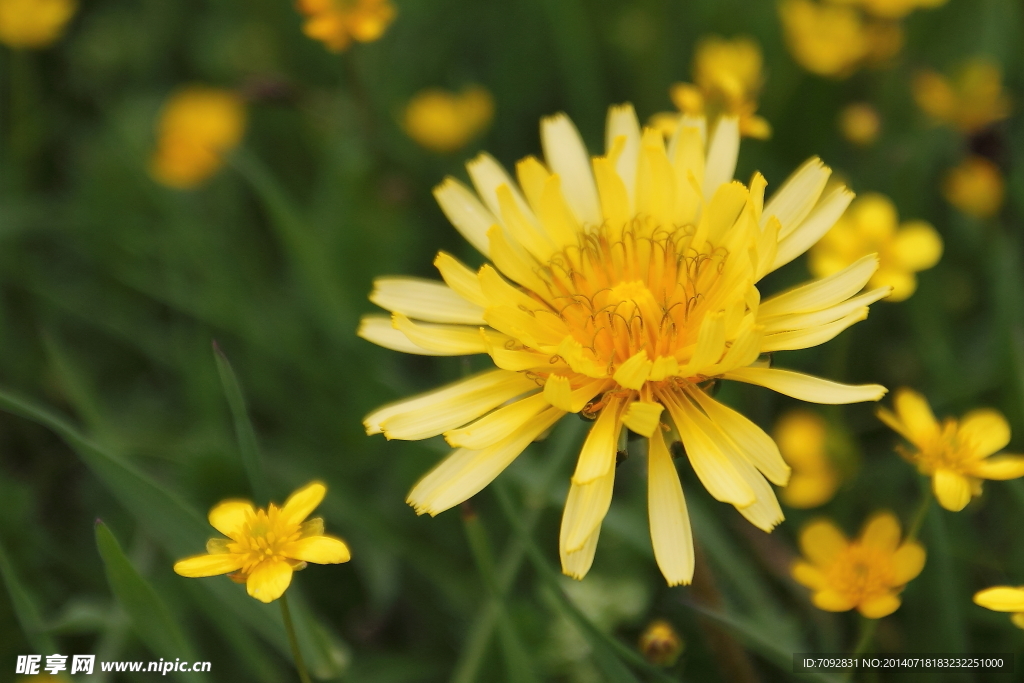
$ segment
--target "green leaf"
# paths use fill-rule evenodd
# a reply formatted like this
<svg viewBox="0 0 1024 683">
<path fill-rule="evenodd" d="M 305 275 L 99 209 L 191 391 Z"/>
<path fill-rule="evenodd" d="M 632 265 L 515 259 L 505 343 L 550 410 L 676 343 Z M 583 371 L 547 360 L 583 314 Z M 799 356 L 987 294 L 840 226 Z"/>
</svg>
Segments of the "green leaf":
<svg viewBox="0 0 1024 683">
<path fill-rule="evenodd" d="M 213 350 L 218 372 L 232 417 L 236 436 L 243 465 L 249 480 L 252 495 L 260 504 L 264 504 L 269 500 L 270 494 L 254 429 L 250 420 L 244 395 L 233 368 L 215 340 Z"/>
<path fill-rule="evenodd" d="M 53 653 L 57 651 L 54 641 L 45 630 L 40 612 L 31 594 L 21 582 L 7 552 L 2 543 L 0 543 L 0 574 L 7 588 L 15 614 L 25 635 L 26 639 L 37 653 Z"/>
<path fill-rule="evenodd" d="M 96 543 L 104 564 L 109 585 L 118 602 L 132 620 L 135 633 L 153 653 L 167 660 L 181 659 L 196 660 L 195 651 L 186 638 L 164 603 L 149 583 L 138 572 L 124 553 L 119 543 L 103 522 L 97 521 L 95 529 Z M 175 672 L 175 676 L 185 681 L 202 679 L 189 673 Z"/>
</svg>

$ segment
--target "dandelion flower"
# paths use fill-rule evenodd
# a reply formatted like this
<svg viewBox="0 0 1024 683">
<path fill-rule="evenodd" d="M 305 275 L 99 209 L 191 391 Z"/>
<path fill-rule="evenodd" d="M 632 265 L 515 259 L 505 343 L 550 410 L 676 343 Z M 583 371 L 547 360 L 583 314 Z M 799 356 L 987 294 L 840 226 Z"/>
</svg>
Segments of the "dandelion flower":
<svg viewBox="0 0 1024 683">
<path fill-rule="evenodd" d="M 0 0 L 0 42 L 14 49 L 29 49 L 46 47 L 58 39 L 77 9 L 77 2 L 73 0 Z"/>
<path fill-rule="evenodd" d="M 189 86 L 173 94 L 164 105 L 158 124 L 158 143 L 150 164 L 151 175 L 159 182 L 170 187 L 181 189 L 194 187 L 214 174 L 223 164 L 223 156 L 240 144 L 246 125 L 245 107 L 240 97 L 232 91 L 202 86 Z"/>
<path fill-rule="evenodd" d="M 858 539 L 851 541 L 830 520 L 820 519 L 807 524 L 800 532 L 799 545 L 806 560 L 795 561 L 790 572 L 795 580 L 813 591 L 812 603 L 824 611 L 841 612 L 856 608 L 865 618 L 878 619 L 893 613 L 901 604 L 899 593 L 908 582 L 920 574 L 925 563 L 925 549 L 912 539 L 901 542 L 900 521 L 890 512 L 881 512 L 871 517 L 864 526 Z"/>
<path fill-rule="evenodd" d="M 1011 620 L 1013 624 L 1019 628 L 1024 629 L 1024 587 L 996 586 L 977 592 L 973 597 L 973 601 L 980 606 L 997 612 L 1012 612 Z"/>
<path fill-rule="evenodd" d="M 304 34 L 323 43 L 327 49 L 333 52 L 341 52 L 348 48 L 353 40 L 360 42 L 373 42 L 380 38 L 395 19 L 397 12 L 390 0 L 297 0 L 298 10 L 307 17 L 303 27 Z"/>
<path fill-rule="evenodd" d="M 854 103 L 847 106 L 841 111 L 839 119 L 839 128 L 844 138 L 855 145 L 865 147 L 875 143 L 881 129 L 881 121 L 877 110 L 868 103 Z"/>
<path fill-rule="evenodd" d="M 1005 181 L 998 166 L 986 158 L 979 156 L 970 156 L 959 165 L 948 172 L 942 186 L 943 194 L 947 201 L 962 213 L 981 219 L 991 218 L 999 212 L 1003 204 L 1005 192 Z"/>
<path fill-rule="evenodd" d="M 939 261 L 943 250 L 942 240 L 934 228 L 924 221 L 916 220 L 899 223 L 896 208 L 888 198 L 880 194 L 873 193 L 857 198 L 838 222 L 809 252 L 809 268 L 816 277 L 824 277 L 840 271 L 866 254 L 877 253 L 880 260 L 880 266 L 868 284 L 873 287 L 892 286 L 890 301 L 903 301 L 913 294 L 917 286 L 915 273 L 931 268 Z"/>
<path fill-rule="evenodd" d="M 812 508 L 825 504 L 833 497 L 840 483 L 840 478 L 827 453 L 827 429 L 825 421 L 818 414 L 804 410 L 791 410 L 782 416 L 775 425 L 773 436 L 785 461 L 793 469 L 790 481 L 781 494 L 782 501 L 792 508 Z"/>
<path fill-rule="evenodd" d="M 689 582 L 693 571 L 692 538 L 680 480 L 667 444 L 680 438 L 697 476 L 715 499 L 732 504 L 750 521 L 767 532 L 784 518 L 768 481 L 784 486 L 790 474 L 774 442 L 751 421 L 707 395 L 700 386 L 719 378 L 761 385 L 802 400 L 832 404 L 878 400 L 886 390 L 878 385 L 849 386 L 757 363 L 761 353 L 817 346 L 867 316 L 867 306 L 890 292 L 887 286 L 857 295 L 877 268 L 877 257 L 867 256 L 843 271 L 762 301 L 756 282 L 803 253 L 835 223 L 853 196 L 844 186 L 824 192 L 831 171 L 815 157 L 806 163 L 764 204 L 765 178 L 756 173 L 748 186 L 732 180 L 740 141 L 738 119 L 724 115 L 707 136 L 704 118 L 684 117 L 668 144 L 656 129 L 641 130 L 632 106 L 624 105 L 609 110 L 606 155 L 591 159 L 576 128 L 564 113 L 542 120 L 541 135 L 546 164 L 531 156 L 517 163 L 517 184 L 490 155 L 482 154 L 467 165 L 476 193 L 450 177 L 434 190 L 436 198 L 455 227 L 492 262 L 474 272 L 443 251 L 435 261 L 445 283 L 395 277 L 377 279 L 371 300 L 393 315 L 364 317 L 359 334 L 374 343 L 399 351 L 429 355 L 489 354 L 497 368 L 377 410 L 363 420 L 368 433 L 395 439 L 422 439 L 441 434 L 457 449 L 415 485 L 407 499 L 418 513 L 438 514 L 478 493 L 527 447 L 569 412 L 594 420 L 576 466 L 562 522 L 560 544 L 563 572 L 579 579 L 589 571 L 603 518 L 610 505 L 619 443 L 625 428 L 649 440 L 648 489 L 651 530 L 656 561 L 671 585 Z"/>
<path fill-rule="evenodd" d="M 670 90 L 671 99 L 681 113 L 696 116 L 705 116 L 713 124 L 721 114 L 738 116 L 741 135 L 761 139 L 771 137 L 771 125 L 755 113 L 758 106 L 757 98 L 764 81 L 762 53 L 757 43 L 749 38 L 726 39 L 711 37 L 701 41 L 697 48 L 693 69 L 694 83 L 677 83 Z M 656 116 L 655 122 L 670 135 L 678 122 L 679 115 L 661 114 Z"/>
<path fill-rule="evenodd" d="M 226 500 L 211 509 L 208 519 L 212 526 L 228 538 L 212 538 L 207 544 L 207 554 L 179 560 L 173 570 L 180 575 L 193 578 L 215 576 L 226 574 L 234 581 L 246 584 L 249 595 L 265 603 L 269 603 L 281 597 L 290 584 L 293 572 L 305 568 L 307 563 L 334 564 L 348 562 L 351 554 L 345 543 L 339 539 L 324 535 L 324 524 L 321 518 L 306 519 L 324 498 L 327 489 L 322 483 L 314 482 L 294 492 L 280 509 L 272 502 L 266 510 L 255 508 L 250 502 L 242 500 Z"/>
<path fill-rule="evenodd" d="M 682 639 L 670 623 L 661 619 L 650 622 L 641 635 L 639 641 L 639 650 L 649 662 L 657 666 L 670 667 L 674 665 L 684 650 L 684 644 Z"/>
<path fill-rule="evenodd" d="M 488 127 L 494 115 L 494 102 L 490 92 L 476 85 L 457 94 L 438 89 L 423 90 L 410 101 L 404 112 L 403 126 L 407 134 L 420 145 L 432 151 L 446 153 L 458 150 Z"/>
<path fill-rule="evenodd" d="M 1009 425 L 1001 413 L 992 409 L 979 409 L 969 412 L 960 421 L 948 417 L 940 425 L 923 395 L 903 387 L 895 393 L 894 402 L 895 413 L 883 408 L 878 408 L 878 417 L 910 443 L 912 448 L 899 447 L 900 454 L 918 467 L 920 472 L 932 478 L 933 491 L 940 504 L 949 511 L 961 511 L 973 497 L 981 494 L 983 480 L 1008 480 L 1024 476 L 1024 456 L 1003 454 L 992 456 L 1009 444 L 1011 434 Z"/>
<path fill-rule="evenodd" d="M 962 65 L 951 79 L 937 72 L 925 71 L 918 74 L 912 84 L 914 98 L 920 108 L 938 123 L 951 126 L 965 134 L 973 134 L 989 125 L 1008 117 L 1011 109 L 1009 97 L 1002 86 L 1002 71 L 999 64 L 986 58 L 975 58 Z"/>
</svg>

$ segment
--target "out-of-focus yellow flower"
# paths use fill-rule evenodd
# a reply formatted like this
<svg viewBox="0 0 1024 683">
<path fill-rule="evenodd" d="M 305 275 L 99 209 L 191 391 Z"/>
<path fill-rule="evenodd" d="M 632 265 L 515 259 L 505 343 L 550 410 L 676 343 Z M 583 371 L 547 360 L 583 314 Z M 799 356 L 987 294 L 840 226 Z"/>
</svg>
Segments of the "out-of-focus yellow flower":
<svg viewBox="0 0 1024 683">
<path fill-rule="evenodd" d="M 660 619 L 651 622 L 643 632 L 639 640 L 639 649 L 646 659 L 657 666 L 669 667 L 674 665 L 683 651 L 684 644 L 681 638 L 669 622 Z"/>
<path fill-rule="evenodd" d="M 756 42 L 749 38 L 724 39 L 717 37 L 703 39 L 697 48 L 693 68 L 694 84 L 678 83 L 672 86 L 669 96 L 682 114 L 707 117 L 712 123 L 722 114 L 739 117 L 741 135 L 766 140 L 771 134 L 771 125 L 755 113 L 758 106 L 757 98 L 764 81 L 762 52 Z M 670 114 L 655 115 L 654 124 L 660 129 L 675 129 L 679 116 Z"/>
<path fill-rule="evenodd" d="M 411 99 L 404 112 L 403 127 L 410 137 L 425 148 L 442 153 L 457 151 L 488 127 L 494 115 L 494 102 L 490 93 L 482 87 L 474 86 L 458 94 L 439 89 L 426 89 Z"/>
<path fill-rule="evenodd" d="M 0 0 L 0 43 L 16 49 L 45 47 L 59 38 L 68 22 L 75 13 L 77 6 L 76 0 Z"/>
<path fill-rule="evenodd" d="M 945 4 L 948 0 L 830 0 L 836 4 L 842 4 L 856 6 L 872 16 L 884 19 L 899 19 L 905 17 L 914 10 L 920 8 L 925 9 L 934 8 Z"/>
<path fill-rule="evenodd" d="M 892 286 L 893 290 L 889 301 L 902 301 L 913 295 L 917 285 L 915 273 L 933 267 L 942 256 L 943 246 L 941 238 L 931 225 L 917 219 L 899 224 L 896 208 L 888 198 L 881 194 L 869 193 L 856 199 L 835 226 L 809 251 L 809 268 L 816 277 L 824 277 L 835 273 L 868 254 L 877 254 L 880 265 L 870 281 L 870 287 Z"/>
<path fill-rule="evenodd" d="M 882 512 L 873 516 L 863 527 L 860 537 L 853 541 L 848 540 L 840 529 L 829 520 L 815 520 L 800 531 L 799 544 L 805 559 L 794 563 L 791 572 L 796 581 L 813 590 L 812 603 L 824 611 L 841 612 L 856 608 L 865 618 L 878 619 L 893 613 L 901 604 L 899 593 L 907 583 L 920 573 L 925 563 L 925 549 L 918 543 L 909 539 L 900 544 L 901 535 L 900 524 L 892 512 Z"/>
<path fill-rule="evenodd" d="M 984 408 L 971 411 L 959 421 L 948 417 L 940 424 L 936 419 L 926 399 L 918 393 L 902 387 L 894 396 L 895 413 L 883 408 L 877 410 L 878 417 L 913 445 L 912 450 L 899 445 L 897 450 L 906 459 L 917 466 L 921 473 L 931 477 L 934 494 L 943 507 L 952 511 L 961 511 L 973 497 L 982 494 L 982 480 L 1008 480 L 1024 476 L 1024 456 L 1004 454 L 992 456 L 1009 444 L 1011 434 L 1009 425 L 1001 413 L 993 409 Z"/>
<path fill-rule="evenodd" d="M 1019 628 L 1024 629 L 1024 587 L 996 586 L 977 592 L 973 597 L 973 601 L 980 606 L 997 612 L 1012 612 L 1011 620 L 1013 624 Z"/>
<path fill-rule="evenodd" d="M 1011 107 L 1009 97 L 1002 86 L 1002 72 L 1000 66 L 992 60 L 983 57 L 973 59 L 959 68 L 951 79 L 937 72 L 931 71 L 920 72 L 915 78 L 912 87 L 915 100 L 921 109 L 938 122 L 955 128 L 966 134 L 972 134 L 993 123 L 1009 116 Z"/>
<path fill-rule="evenodd" d="M 242 99 L 233 91 L 201 86 L 189 86 L 172 95 L 163 106 L 158 125 L 158 141 L 150 166 L 151 175 L 162 184 L 181 189 L 193 187 L 214 174 L 223 165 L 223 155 L 237 146 L 243 137 L 246 125 L 246 112 Z"/>
<path fill-rule="evenodd" d="M 321 41 L 331 52 L 341 52 L 348 48 L 353 40 L 360 42 L 372 42 L 379 39 L 395 19 L 397 12 L 390 0 L 297 0 L 297 7 L 307 18 L 302 30 L 308 37 Z"/>
<path fill-rule="evenodd" d="M 781 492 L 780 496 L 783 502 L 793 508 L 813 508 L 824 504 L 832 498 L 840 482 L 840 478 L 827 452 L 827 429 L 825 420 L 815 413 L 800 409 L 787 412 L 776 423 L 773 435 L 783 457 L 793 470 L 789 483 Z"/>
<path fill-rule="evenodd" d="M 867 146 L 872 144 L 878 137 L 881 127 L 881 121 L 877 110 L 868 103 L 854 103 L 845 107 L 840 113 L 839 122 L 840 130 L 846 140 L 858 146 Z"/>
<path fill-rule="evenodd" d="M 963 213 L 980 218 L 989 218 L 998 213 L 1003 203 L 1005 191 L 1005 181 L 999 168 L 988 159 L 978 156 L 971 156 L 947 173 L 942 186 L 944 196 L 948 202 Z"/>
<path fill-rule="evenodd" d="M 307 563 L 334 564 L 347 562 L 350 558 L 349 548 L 339 539 L 325 535 L 322 518 L 306 519 L 321 502 L 326 494 L 326 488 L 322 483 L 314 482 L 293 493 L 280 509 L 272 502 L 266 510 L 255 508 L 250 502 L 242 500 L 226 500 L 214 507 L 209 514 L 210 525 L 229 538 L 214 538 L 207 542 L 207 554 L 182 559 L 174 565 L 174 571 L 183 576 L 195 578 L 228 574 L 233 581 L 246 584 L 249 595 L 265 603 L 269 603 L 281 597 L 290 584 L 293 572 L 305 568 Z"/>
</svg>

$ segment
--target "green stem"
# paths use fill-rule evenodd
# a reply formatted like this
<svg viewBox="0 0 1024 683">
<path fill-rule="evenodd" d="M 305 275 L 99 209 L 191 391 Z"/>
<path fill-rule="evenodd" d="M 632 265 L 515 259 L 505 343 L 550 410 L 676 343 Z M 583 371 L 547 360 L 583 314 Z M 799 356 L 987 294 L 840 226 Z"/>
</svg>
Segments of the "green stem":
<svg viewBox="0 0 1024 683">
<path fill-rule="evenodd" d="M 311 683 L 299 645 L 295 631 L 287 599 L 287 594 L 283 594 L 280 599 L 282 616 L 297 670 L 301 683 Z"/>
<path fill-rule="evenodd" d="M 923 484 L 922 496 L 917 509 L 911 521 L 907 534 L 907 540 L 915 540 L 918 536 L 931 505 L 932 497 L 930 482 Z"/>
<path fill-rule="evenodd" d="M 878 623 L 878 619 L 869 619 L 865 617 L 861 617 L 860 628 L 860 635 L 857 643 L 850 657 L 855 658 L 866 653 L 872 642 Z M 851 669 L 846 676 L 847 681 L 852 680 L 855 669 Z"/>
</svg>

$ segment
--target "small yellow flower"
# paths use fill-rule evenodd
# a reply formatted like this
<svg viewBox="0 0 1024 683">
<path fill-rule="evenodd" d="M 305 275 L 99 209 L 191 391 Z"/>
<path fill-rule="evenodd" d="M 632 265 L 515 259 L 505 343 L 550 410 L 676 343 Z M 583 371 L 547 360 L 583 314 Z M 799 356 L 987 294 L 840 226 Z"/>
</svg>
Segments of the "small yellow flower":
<svg viewBox="0 0 1024 683">
<path fill-rule="evenodd" d="M 923 570 L 926 555 L 924 548 L 912 539 L 900 543 L 901 533 L 899 521 L 891 512 L 881 512 L 873 516 L 864 526 L 858 539 L 851 541 L 831 521 L 822 519 L 811 522 L 801 530 L 799 538 L 800 548 L 806 560 L 797 560 L 790 571 L 796 581 L 813 590 L 812 603 L 824 611 L 841 612 L 856 608 L 865 618 L 878 619 L 893 613 L 902 604 L 898 593 Z"/>
<path fill-rule="evenodd" d="M 1009 97 L 1003 89 L 1001 68 L 998 64 L 986 58 L 975 58 L 960 67 L 951 79 L 935 71 L 925 71 L 916 76 L 912 85 L 914 97 L 919 107 L 937 122 L 954 127 L 965 134 L 972 134 L 993 123 L 1008 118 L 1011 109 Z"/>
<path fill-rule="evenodd" d="M 210 525 L 229 538 L 212 538 L 207 544 L 207 554 L 179 560 L 173 570 L 180 575 L 195 578 L 230 574 L 231 580 L 246 584 L 249 595 L 265 603 L 269 603 L 281 597 L 290 584 L 293 572 L 305 568 L 307 562 L 319 564 L 334 564 L 347 562 L 350 558 L 349 548 L 340 539 L 325 535 L 322 518 L 306 519 L 324 498 L 327 489 L 322 483 L 314 482 L 294 492 L 280 509 L 272 502 L 267 509 L 255 509 L 250 502 L 242 500 L 225 500 L 210 510 L 209 518 Z"/>
<path fill-rule="evenodd" d="M 846 140 L 858 146 L 868 146 L 874 143 L 878 136 L 881 128 L 881 121 L 877 110 L 868 103 L 854 103 L 845 107 L 840 113 L 839 122 L 840 130 Z"/>
<path fill-rule="evenodd" d="M 159 182 L 170 187 L 185 189 L 197 185 L 218 171 L 223 163 L 223 155 L 240 144 L 246 125 L 246 114 L 244 104 L 240 97 L 232 91 L 200 86 L 189 86 L 173 94 L 164 105 L 158 124 L 158 143 L 150 164 L 151 175 Z"/>
<path fill-rule="evenodd" d="M 409 102 L 404 113 L 403 124 L 406 133 L 421 146 L 436 152 L 446 153 L 458 150 L 488 127 L 494 115 L 494 102 L 490 93 L 482 87 L 474 86 L 458 94 L 438 89 L 429 89 L 421 91 Z"/>
<path fill-rule="evenodd" d="M 771 126 L 766 120 L 755 114 L 758 105 L 757 98 L 764 81 L 762 52 L 756 42 L 749 38 L 726 39 L 711 37 L 701 41 L 697 48 L 693 69 L 694 84 L 677 82 L 670 90 L 670 97 L 681 113 L 697 116 L 706 116 L 713 123 L 721 113 L 739 117 L 741 135 L 764 140 L 771 136 Z M 655 127 L 668 130 L 669 135 L 675 128 L 679 115 L 659 114 L 653 120 Z"/>
<path fill-rule="evenodd" d="M 858 198 L 836 224 L 809 252 L 809 268 L 816 277 L 824 277 L 839 271 L 867 254 L 878 253 L 881 264 L 869 283 L 870 287 L 892 286 L 894 291 L 889 297 L 889 301 L 903 301 L 910 297 L 916 289 L 917 283 L 915 273 L 933 267 L 940 259 L 943 249 L 942 239 L 932 226 L 924 221 L 916 220 L 899 223 L 897 211 L 891 200 L 881 194 L 871 193 Z"/>
<path fill-rule="evenodd" d="M 948 417 L 940 424 L 936 419 L 926 399 L 918 393 L 903 387 L 894 396 L 895 413 L 883 408 L 878 409 L 878 417 L 912 444 L 913 449 L 899 448 L 900 454 L 918 467 L 921 473 L 931 477 L 935 496 L 943 507 L 952 511 L 962 510 L 973 497 L 981 494 L 982 480 L 1008 480 L 1024 476 L 1024 456 L 1004 454 L 990 457 L 1009 443 L 1011 434 L 1009 425 L 1001 413 L 993 409 L 977 409 L 968 413 L 960 421 Z"/>
<path fill-rule="evenodd" d="M 884 19 L 900 19 L 906 16 L 916 9 L 921 8 L 925 9 L 938 7 L 945 4 L 948 0 L 830 0 L 836 4 L 841 4 L 857 6 L 872 16 Z"/>
<path fill-rule="evenodd" d="M 646 659 L 657 666 L 670 667 L 674 665 L 684 650 L 684 644 L 681 638 L 669 622 L 659 619 L 650 623 L 640 636 L 639 643 L 639 649 Z"/>
<path fill-rule="evenodd" d="M 321 41 L 331 52 L 341 52 L 348 48 L 353 40 L 360 42 L 373 42 L 380 38 L 395 19 L 397 12 L 390 0 L 297 0 L 298 9 L 307 17 L 303 30 L 308 37 Z"/>
<path fill-rule="evenodd" d="M 828 455 L 826 442 L 828 434 L 825 421 L 816 413 L 800 409 L 787 412 L 776 423 L 773 435 L 783 457 L 793 470 L 789 483 L 780 494 L 783 502 L 793 508 L 813 508 L 828 502 L 834 495 L 840 483 L 840 478 Z"/>
<path fill-rule="evenodd" d="M 947 201 L 962 213 L 979 218 L 989 218 L 997 214 L 1002 206 L 1005 193 L 1005 182 L 999 167 L 984 157 L 970 156 L 959 165 L 948 172 L 942 186 L 943 194 Z"/>
<path fill-rule="evenodd" d="M 1024 587 L 996 586 L 977 592 L 972 599 L 978 605 L 991 610 L 1001 612 L 1012 612 L 1011 620 L 1013 624 L 1019 628 L 1024 629 Z"/>
<path fill-rule="evenodd" d="M 41 48 L 49 45 L 60 37 L 66 25 L 77 9 L 77 0 L 0 0 L 0 42 L 14 49 Z"/>
</svg>

